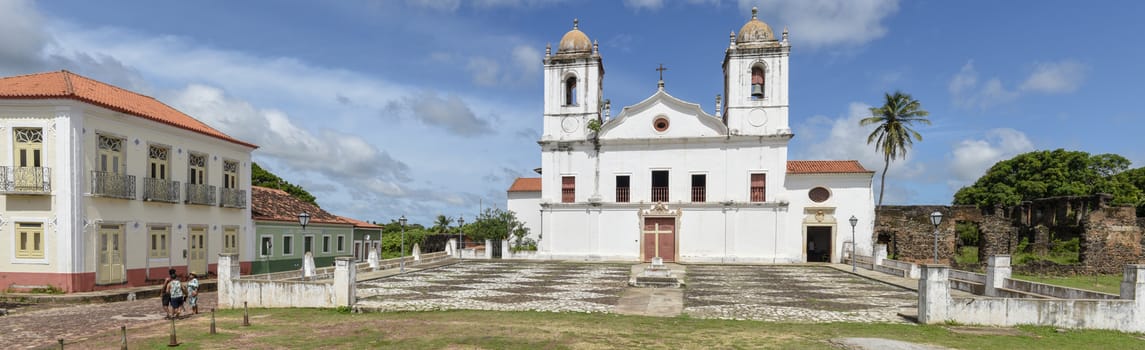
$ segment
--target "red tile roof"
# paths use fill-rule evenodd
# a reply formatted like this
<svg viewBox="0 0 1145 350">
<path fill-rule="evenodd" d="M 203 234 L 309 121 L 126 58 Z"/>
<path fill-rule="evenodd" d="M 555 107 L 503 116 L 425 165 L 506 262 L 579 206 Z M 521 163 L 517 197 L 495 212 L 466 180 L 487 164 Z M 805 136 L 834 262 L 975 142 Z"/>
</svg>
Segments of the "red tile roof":
<svg viewBox="0 0 1145 350">
<path fill-rule="evenodd" d="M 310 224 L 336 224 L 353 225 L 353 222 L 346 221 L 342 218 L 327 212 L 316 205 L 298 199 L 282 190 L 256 186 L 251 186 L 251 210 L 252 220 L 298 222 L 298 214 L 305 212 L 311 215 Z"/>
<path fill-rule="evenodd" d="M 0 99 L 54 99 L 59 98 L 72 99 L 87 103 L 213 137 L 237 144 L 253 148 L 259 146 L 235 139 L 151 97 L 143 95 L 75 74 L 65 70 L 60 71 L 0 78 Z"/>
<path fill-rule="evenodd" d="M 355 228 L 379 229 L 382 229 L 382 227 L 378 225 L 373 224 L 363 221 L 355 219 L 344 217 L 339 216 L 339 218 L 343 220 L 353 224 Z"/>
<path fill-rule="evenodd" d="M 787 161 L 787 174 L 818 174 L 841 173 L 872 173 L 874 172 L 866 169 L 856 160 L 847 160 L 843 161 Z"/>
<path fill-rule="evenodd" d="M 508 192 L 540 192 L 542 188 L 541 178 L 517 178 L 508 190 Z"/>
</svg>

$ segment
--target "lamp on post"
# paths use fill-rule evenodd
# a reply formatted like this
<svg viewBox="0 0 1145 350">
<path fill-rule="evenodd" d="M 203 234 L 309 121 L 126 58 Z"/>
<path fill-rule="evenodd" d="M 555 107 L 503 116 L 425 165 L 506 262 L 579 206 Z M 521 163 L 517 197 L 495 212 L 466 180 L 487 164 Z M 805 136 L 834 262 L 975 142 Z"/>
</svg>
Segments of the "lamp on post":
<svg viewBox="0 0 1145 350">
<path fill-rule="evenodd" d="M 405 265 L 404 254 L 405 249 L 404 244 L 404 230 L 407 220 L 403 214 L 398 220 L 401 227 L 401 241 L 400 264 L 400 273 L 404 273 L 405 269 L 404 268 Z"/>
<path fill-rule="evenodd" d="M 463 231 L 465 220 L 463 216 L 459 216 L 458 221 L 459 227 L 457 247 L 458 250 L 457 253 L 458 258 L 462 257 L 461 256 L 461 252 Z"/>
<path fill-rule="evenodd" d="M 301 226 L 303 231 L 305 231 L 305 227 L 307 226 L 310 221 L 311 215 L 306 212 L 303 212 L 298 215 L 298 220 Z"/>
<path fill-rule="evenodd" d="M 930 220 L 934 227 L 934 263 L 937 264 L 938 262 L 938 238 L 939 234 L 938 227 L 941 222 L 943 214 L 938 211 L 934 211 L 930 216 Z"/>
<path fill-rule="evenodd" d="M 855 252 L 856 242 L 855 229 L 858 222 L 858 218 L 853 215 L 849 218 L 849 222 L 852 228 L 852 250 L 851 255 L 852 267 L 852 271 L 855 272 L 857 271 L 856 264 L 856 257 Z"/>
</svg>

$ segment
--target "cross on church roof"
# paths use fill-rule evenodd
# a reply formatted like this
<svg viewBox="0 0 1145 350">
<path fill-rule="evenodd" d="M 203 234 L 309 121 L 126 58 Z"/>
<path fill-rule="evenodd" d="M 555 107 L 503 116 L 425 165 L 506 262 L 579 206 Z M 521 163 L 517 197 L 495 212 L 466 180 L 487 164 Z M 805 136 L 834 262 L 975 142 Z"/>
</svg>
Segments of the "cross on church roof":
<svg viewBox="0 0 1145 350">
<path fill-rule="evenodd" d="M 659 80 L 658 87 L 662 89 L 664 86 L 663 75 L 663 71 L 668 70 L 668 68 L 665 68 L 662 63 L 661 63 L 657 69 L 654 69 L 659 72 Z"/>
</svg>

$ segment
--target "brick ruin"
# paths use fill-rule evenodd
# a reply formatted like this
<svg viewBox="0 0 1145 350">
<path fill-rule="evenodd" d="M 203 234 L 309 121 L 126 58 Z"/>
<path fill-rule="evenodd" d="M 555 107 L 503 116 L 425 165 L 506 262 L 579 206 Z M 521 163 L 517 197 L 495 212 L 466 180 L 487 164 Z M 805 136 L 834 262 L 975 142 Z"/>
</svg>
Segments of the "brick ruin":
<svg viewBox="0 0 1145 350">
<path fill-rule="evenodd" d="M 979 208 L 975 206 L 884 206 L 878 210 L 875 228 L 877 242 L 887 244 L 891 254 L 899 260 L 922 263 L 932 262 L 935 228 L 930 222 L 930 214 L 935 211 L 943 213 L 943 219 L 938 228 L 939 235 L 938 256 L 940 263 L 952 264 L 958 243 L 957 224 L 968 223 L 976 225 L 979 232 L 979 261 L 985 261 L 988 256 L 998 254 L 1012 254 L 1024 237 L 1036 253 L 1046 253 L 1054 240 L 1065 241 L 1078 237 L 1080 245 L 1080 264 L 1090 271 L 1101 273 L 1118 273 L 1125 264 L 1145 263 L 1145 253 L 1142 249 L 1145 244 L 1145 218 L 1136 218 L 1135 207 L 1110 205 L 1111 196 L 1099 194 L 1092 196 L 1077 196 L 1044 198 L 1009 207 Z"/>
</svg>

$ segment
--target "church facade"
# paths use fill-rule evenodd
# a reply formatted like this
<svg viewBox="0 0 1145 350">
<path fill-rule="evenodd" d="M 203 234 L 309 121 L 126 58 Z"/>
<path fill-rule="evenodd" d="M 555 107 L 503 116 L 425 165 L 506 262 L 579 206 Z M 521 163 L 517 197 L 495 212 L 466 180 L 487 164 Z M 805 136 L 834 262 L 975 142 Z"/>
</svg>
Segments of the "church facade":
<svg viewBox="0 0 1145 350">
<path fill-rule="evenodd" d="M 555 51 L 547 47 L 544 62 L 544 103 L 540 178 L 519 178 L 508 191 L 508 208 L 517 213 L 538 243 L 538 257 L 551 259 L 649 261 L 658 256 L 666 262 L 742 262 L 763 263 L 840 262 L 853 241 L 859 254 L 871 253 L 874 206 L 872 186 L 873 173 L 854 160 L 788 160 L 788 144 L 794 136 L 788 122 L 788 65 L 790 49 L 786 31 L 778 39 L 770 27 L 756 17 L 754 8 L 752 18 L 730 38 L 723 63 L 725 104 L 718 95 L 715 115 L 706 113 L 699 105 L 670 96 L 661 79 L 658 90 L 643 101 L 622 109 L 614 119 L 603 95 L 604 64 L 598 48 L 574 22 L 574 28 L 563 36 Z M 853 229 L 849 219 L 853 217 L 859 222 Z"/>
</svg>

